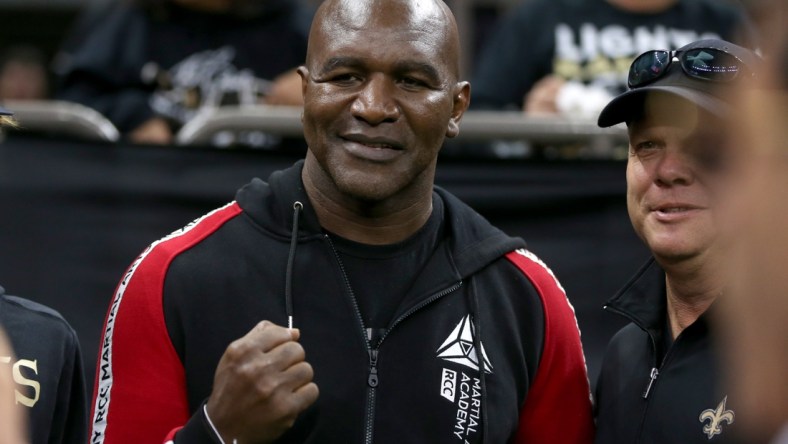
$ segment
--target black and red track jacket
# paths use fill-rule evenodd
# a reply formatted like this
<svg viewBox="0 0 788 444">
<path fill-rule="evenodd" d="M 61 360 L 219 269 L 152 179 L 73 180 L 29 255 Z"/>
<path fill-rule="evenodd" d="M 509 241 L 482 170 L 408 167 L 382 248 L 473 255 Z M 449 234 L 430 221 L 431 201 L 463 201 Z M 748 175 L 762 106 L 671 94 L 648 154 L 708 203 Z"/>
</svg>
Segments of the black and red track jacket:
<svg viewBox="0 0 788 444">
<path fill-rule="evenodd" d="M 211 391 L 215 367 L 230 342 L 242 336 L 263 319 L 287 326 L 286 280 L 292 284 L 292 315 L 321 395 L 277 443 L 590 443 L 593 435 L 591 403 L 585 364 L 574 312 L 561 287 L 549 269 L 518 240 L 507 236 L 449 193 L 435 189 L 445 206 L 445 235 L 393 317 L 393 321 L 377 347 L 370 347 L 358 309 L 332 246 L 320 226 L 302 185 L 301 164 L 273 174 L 266 183 L 256 178 L 237 193 L 236 200 L 151 245 L 129 267 L 118 286 L 108 312 L 98 362 L 91 421 L 91 443 L 217 443 L 200 408 Z M 292 230 L 298 230 L 292 274 L 286 273 Z M 304 203 L 298 224 L 294 224 L 294 202 Z"/>
</svg>

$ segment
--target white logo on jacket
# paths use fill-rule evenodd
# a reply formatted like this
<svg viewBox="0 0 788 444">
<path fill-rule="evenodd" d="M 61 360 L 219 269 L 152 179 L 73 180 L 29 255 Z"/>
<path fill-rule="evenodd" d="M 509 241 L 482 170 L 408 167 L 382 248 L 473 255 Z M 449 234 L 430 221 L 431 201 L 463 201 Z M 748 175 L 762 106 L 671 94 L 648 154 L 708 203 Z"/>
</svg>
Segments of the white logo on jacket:
<svg viewBox="0 0 788 444">
<path fill-rule="evenodd" d="M 469 367 L 474 370 L 479 370 L 479 357 L 474 343 L 475 333 L 473 324 L 470 315 L 466 315 L 457 325 L 438 349 L 438 357 L 453 362 Z M 492 366 L 486 354 L 483 344 L 479 341 L 481 348 L 481 354 L 484 364 L 484 369 L 486 373 L 492 373 Z"/>
<path fill-rule="evenodd" d="M 461 442 L 466 443 L 478 432 L 481 425 L 482 395 L 482 387 L 479 372 L 481 360 L 485 373 L 492 374 L 493 368 L 480 340 L 481 353 L 477 353 L 475 341 L 475 329 L 470 315 L 465 315 L 437 350 L 437 356 L 442 359 L 474 370 L 468 373 L 462 370 L 442 369 L 440 387 L 440 395 L 447 400 L 454 406 L 452 434 Z"/>
</svg>

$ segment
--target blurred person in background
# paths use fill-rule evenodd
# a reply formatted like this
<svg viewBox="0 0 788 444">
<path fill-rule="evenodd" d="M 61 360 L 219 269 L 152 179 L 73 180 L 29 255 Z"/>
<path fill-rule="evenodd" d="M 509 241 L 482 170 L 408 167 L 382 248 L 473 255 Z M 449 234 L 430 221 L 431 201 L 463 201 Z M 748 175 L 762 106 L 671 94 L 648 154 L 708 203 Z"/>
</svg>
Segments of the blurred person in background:
<svg viewBox="0 0 788 444">
<path fill-rule="evenodd" d="M 25 421 L 24 412 L 15 401 L 15 386 L 10 372 L 0 372 L 0 444 L 22 444 L 30 442 L 25 436 Z M 7 359 L 12 360 L 14 355 L 12 349 L 4 332 L 0 328 L 0 361 Z"/>
<path fill-rule="evenodd" d="M 0 287 L 0 326 L 5 332 L 12 346 L 13 354 L 0 354 L 0 372 L 7 372 L 13 379 L 14 403 L 22 409 L 29 425 L 28 435 L 32 444 L 60 443 L 65 444 L 84 444 L 87 439 L 87 400 L 82 359 L 79 342 L 75 331 L 58 312 L 33 301 L 5 294 L 4 288 Z"/>
<path fill-rule="evenodd" d="M 90 29 L 79 27 L 74 32 L 87 35 L 69 39 L 77 44 L 65 47 L 57 57 L 55 69 L 59 77 L 57 98 L 84 104 L 107 116 L 133 143 L 171 144 L 175 132 L 203 108 L 242 104 L 302 105 L 300 81 L 295 69 L 305 58 L 307 34 L 311 16 L 310 10 L 293 0 L 128 0 L 111 5 L 104 13 L 85 21 Z"/>
<path fill-rule="evenodd" d="M 5 290 L 0 286 L 0 329 L 6 333 L 0 339 L 0 444 L 13 444 L 29 442 L 33 444 L 84 444 L 87 440 L 87 406 L 83 366 L 79 343 L 76 333 L 60 314 L 50 308 L 29 300 L 5 294 Z M 10 112 L 0 106 L 0 127 L 16 125 Z M 20 415 L 27 420 L 28 430 L 14 430 Z M 24 440 L 20 435 L 31 436 L 31 441 Z M 9 395 L 13 401 L 13 406 L 8 405 Z M 11 347 L 4 346 L 6 337 Z"/>
<path fill-rule="evenodd" d="M 35 47 L 24 45 L 8 47 L 0 56 L 0 100 L 42 100 L 48 98 L 49 92 L 49 82 L 45 56 Z"/>
<path fill-rule="evenodd" d="M 10 444 L 29 443 L 25 432 L 26 428 L 24 412 L 19 404 L 15 400 L 15 384 L 10 371 L 0 371 L 0 444 Z M 0 327 L 0 363 L 15 360 L 13 351 L 6 335 Z M 0 134 L 2 133 L 3 127 L 16 125 L 13 119 L 8 111 L 0 106 Z"/>
<path fill-rule="evenodd" d="M 736 200 L 731 206 L 732 239 L 736 249 L 730 265 L 733 282 L 718 319 L 719 330 L 725 335 L 726 368 L 739 406 L 737 420 L 749 444 L 788 444 L 788 274 L 786 270 L 788 263 L 788 200 L 785 195 L 788 185 L 788 68 L 788 31 L 785 26 L 788 4 L 783 1 L 764 0 L 751 2 L 764 13 L 758 21 L 759 27 L 770 39 L 764 42 L 764 51 L 767 56 L 767 69 L 759 80 L 762 86 L 760 91 L 741 91 L 738 96 L 739 108 L 736 131 L 738 143 L 745 151 L 737 162 L 740 175 L 736 187 Z"/>
<path fill-rule="evenodd" d="M 731 254 L 722 221 L 731 198 L 732 153 L 736 147 L 730 129 L 735 120 L 732 92 L 739 88 L 754 88 L 761 69 L 761 58 L 748 49 L 720 40 L 698 40 L 675 51 L 648 51 L 633 61 L 628 80 L 630 90 L 610 102 L 598 117 L 601 128 L 627 123 L 630 147 L 626 173 L 628 213 L 635 230 L 654 256 L 604 307 L 607 311 L 624 316 L 632 322 L 615 334 L 606 351 L 596 389 L 597 444 L 641 443 L 749 443 L 737 440 L 737 412 L 743 404 L 724 381 L 717 348 L 724 344 L 709 323 L 730 278 L 726 264 Z"/>
<path fill-rule="evenodd" d="M 545 115 L 561 114 L 578 117 L 595 118 L 610 99 L 626 90 L 627 70 L 635 56 L 651 49 L 676 49 L 699 39 L 720 38 L 750 47 L 754 44 L 754 35 L 742 10 L 723 0 L 526 0 L 504 18 L 480 55 L 472 81 L 474 88 L 473 109 L 522 109 L 526 114 Z"/>
</svg>

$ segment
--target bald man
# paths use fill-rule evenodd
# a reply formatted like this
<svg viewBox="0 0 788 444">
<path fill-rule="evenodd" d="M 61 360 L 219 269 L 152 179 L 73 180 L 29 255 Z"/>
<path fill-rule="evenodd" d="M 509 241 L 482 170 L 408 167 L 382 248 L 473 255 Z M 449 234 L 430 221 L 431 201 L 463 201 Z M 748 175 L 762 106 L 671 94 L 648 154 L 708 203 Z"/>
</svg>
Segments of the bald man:
<svg viewBox="0 0 788 444">
<path fill-rule="evenodd" d="M 91 437 L 93 443 L 145 443 L 171 441 L 178 443 L 420 443 L 591 442 L 592 426 L 589 390 L 576 320 L 559 282 L 521 240 L 508 237 L 446 191 L 433 185 L 438 153 L 445 138 L 458 135 L 460 120 L 469 103 L 470 85 L 458 78 L 458 33 L 452 15 L 444 3 L 430 0 L 327 1 L 318 10 L 310 35 L 306 64 L 299 68 L 304 98 L 303 130 L 310 149 L 304 161 L 240 189 L 234 201 L 153 244 L 130 266 L 120 283 L 109 310 L 99 358 Z"/>
</svg>

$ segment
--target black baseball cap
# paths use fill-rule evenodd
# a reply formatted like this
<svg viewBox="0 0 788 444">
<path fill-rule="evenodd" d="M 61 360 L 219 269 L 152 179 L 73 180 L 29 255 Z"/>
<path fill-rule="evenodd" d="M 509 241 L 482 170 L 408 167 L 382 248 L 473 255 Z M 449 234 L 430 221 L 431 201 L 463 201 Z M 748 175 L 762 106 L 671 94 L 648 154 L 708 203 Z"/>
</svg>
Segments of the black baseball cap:
<svg viewBox="0 0 788 444">
<path fill-rule="evenodd" d="M 688 44 L 675 51 L 649 51 L 636 58 L 629 72 L 629 90 L 614 98 L 601 112 L 598 118 L 598 126 L 607 127 L 630 121 L 641 116 L 648 97 L 658 94 L 682 98 L 722 118 L 728 117 L 733 109 L 730 99 L 730 86 L 735 82 L 750 81 L 757 73 L 761 60 L 753 51 L 726 41 L 717 39 L 705 39 Z M 652 71 L 638 71 L 637 63 L 647 64 L 651 54 L 659 54 L 664 57 L 664 53 L 668 54 L 666 69 L 663 73 L 658 70 L 662 66 L 654 66 Z M 721 54 L 727 63 L 731 63 L 736 66 L 708 66 L 702 63 L 703 57 L 714 58 L 713 54 Z M 700 63 L 689 61 L 689 67 L 685 67 L 686 59 L 675 60 L 683 54 L 693 54 Z M 643 81 L 643 73 L 654 80 Z M 633 78 L 641 84 L 633 84 Z"/>
</svg>

